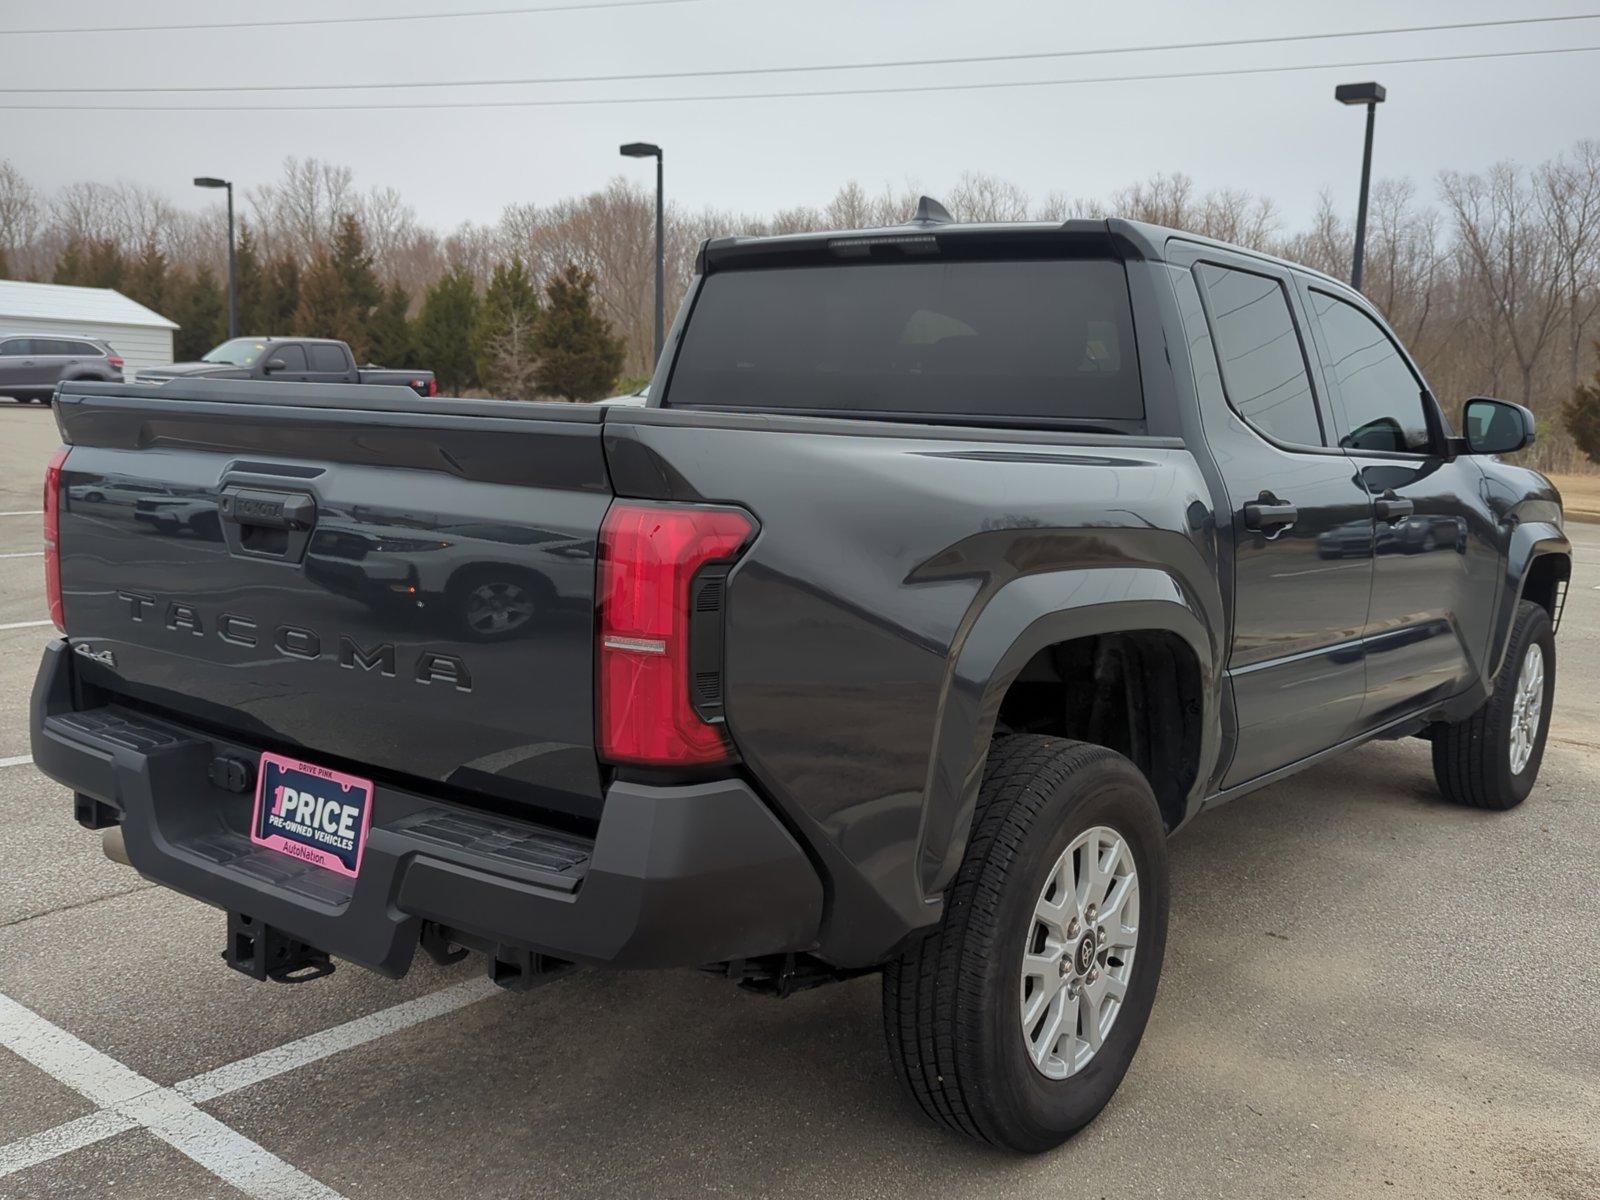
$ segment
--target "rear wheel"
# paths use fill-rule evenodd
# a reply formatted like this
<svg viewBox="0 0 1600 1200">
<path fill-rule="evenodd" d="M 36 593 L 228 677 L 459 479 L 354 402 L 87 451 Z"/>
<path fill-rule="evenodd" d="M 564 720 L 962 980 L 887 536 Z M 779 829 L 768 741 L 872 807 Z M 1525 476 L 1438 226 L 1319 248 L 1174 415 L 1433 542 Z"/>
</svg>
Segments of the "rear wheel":
<svg viewBox="0 0 1600 1200">
<path fill-rule="evenodd" d="M 1152 1008 L 1164 950 L 1168 904 L 1165 832 L 1155 798 L 1142 774 L 1127 759 L 1104 747 L 1026 734 L 998 740 L 991 751 L 967 853 L 946 900 L 945 915 L 936 930 L 884 969 L 884 1016 L 887 1041 L 898 1075 L 930 1118 L 954 1130 L 1008 1149 L 1035 1153 L 1054 1147 L 1092 1120 L 1110 1099 L 1128 1069 Z"/>
<path fill-rule="evenodd" d="M 1524 600 L 1519 606 L 1503 662 L 1489 698 L 1473 714 L 1459 722 L 1436 725 L 1433 735 L 1433 763 L 1437 784 L 1447 800 L 1479 808 L 1505 810 L 1520 804 L 1532 790 L 1542 759 L 1552 707 L 1556 665 L 1553 629 L 1548 612 L 1538 604 Z"/>
</svg>

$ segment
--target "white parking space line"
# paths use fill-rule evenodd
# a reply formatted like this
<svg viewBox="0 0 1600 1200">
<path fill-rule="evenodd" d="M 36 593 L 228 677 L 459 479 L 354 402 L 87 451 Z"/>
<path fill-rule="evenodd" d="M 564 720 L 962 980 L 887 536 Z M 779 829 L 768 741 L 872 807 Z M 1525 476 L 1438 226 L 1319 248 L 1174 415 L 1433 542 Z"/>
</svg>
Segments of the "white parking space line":
<svg viewBox="0 0 1600 1200">
<path fill-rule="evenodd" d="M 248 1195 L 266 1200 L 342 1200 L 340 1195 L 275 1156 L 234 1129 L 195 1107 L 482 1000 L 498 991 L 487 978 L 474 978 L 202 1073 L 165 1089 L 0 994 L 0 1043 L 102 1107 L 96 1112 L 0 1147 L 0 1179 L 133 1129 L 142 1126 Z"/>
<path fill-rule="evenodd" d="M 0 758 L 0 768 L 30 764 L 33 762 L 31 755 L 21 755 L 3 758 Z"/>
<path fill-rule="evenodd" d="M 52 621 L 48 619 L 36 620 L 6 623 L 0 623 L 0 631 L 44 626 L 51 625 Z"/>
<path fill-rule="evenodd" d="M 42 510 L 13 510 L 11 511 L 0 511 L 0 517 L 42 516 Z"/>
<path fill-rule="evenodd" d="M 107 1110 L 140 1125 L 255 1200 L 341 1200 L 338 1193 L 303 1173 L 242 1134 L 205 1113 L 171 1089 L 164 1088 L 4 995 L 0 995 L 0 1044 Z M 0 1160 L 10 1159 L 14 1146 L 0 1149 Z"/>
<path fill-rule="evenodd" d="M 0 1178 L 43 1163 L 137 1127 L 138 1122 L 115 1111 L 102 1109 L 86 1116 L 41 1132 L 0 1148 Z"/>
<path fill-rule="evenodd" d="M 475 978 L 226 1065 L 174 1085 L 173 1090 L 192 1103 L 203 1103 L 487 998 L 498 990 L 488 978 Z"/>
<path fill-rule="evenodd" d="M 0 559 L 9 559 L 27 557 L 43 557 L 43 551 L 18 552 L 10 552 L 0 553 Z"/>
</svg>

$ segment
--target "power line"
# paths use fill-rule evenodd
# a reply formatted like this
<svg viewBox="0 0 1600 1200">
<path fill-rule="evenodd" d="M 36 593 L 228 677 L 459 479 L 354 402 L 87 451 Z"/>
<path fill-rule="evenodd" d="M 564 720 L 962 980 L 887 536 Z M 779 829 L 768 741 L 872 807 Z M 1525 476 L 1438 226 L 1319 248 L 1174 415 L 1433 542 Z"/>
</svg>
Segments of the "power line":
<svg viewBox="0 0 1600 1200">
<path fill-rule="evenodd" d="M 28 94 L 153 93 L 209 93 L 347 91 L 571 84 L 748 76 L 986 64 L 1267 45 L 1361 37 L 1456 31 L 1600 19 L 1600 13 L 1489 20 L 1373 29 L 1090 49 L 827 64 L 586 75 L 462 80 L 378 82 L 374 83 L 181 85 L 12 87 L 0 84 L 0 93 Z"/>
<path fill-rule="evenodd" d="M 1061 79 L 1046 79 L 767 92 L 624 97 L 441 101 L 393 104 L 344 103 L 268 104 L 22 104 L 0 103 L 0 111 L 147 111 L 200 112 L 387 111 L 560 107 L 795 99 L 959 92 L 1136 82 L 1150 82 L 1369 67 L 1501 59 L 1584 53 L 1600 50 L 1600 45 L 1354 60 L 1326 63 L 1149 73 Z"/>
<path fill-rule="evenodd" d="M 349 25 L 386 22 L 425 21 L 465 18 L 494 17 L 602 9 L 638 7 L 697 2 L 699 0 L 582 0 L 578 2 L 537 7 L 408 14 L 276 19 L 223 23 L 191 23 L 0 30 L 0 36 L 13 35 L 50 36 L 55 35 L 250 29 L 303 26 Z"/>
</svg>

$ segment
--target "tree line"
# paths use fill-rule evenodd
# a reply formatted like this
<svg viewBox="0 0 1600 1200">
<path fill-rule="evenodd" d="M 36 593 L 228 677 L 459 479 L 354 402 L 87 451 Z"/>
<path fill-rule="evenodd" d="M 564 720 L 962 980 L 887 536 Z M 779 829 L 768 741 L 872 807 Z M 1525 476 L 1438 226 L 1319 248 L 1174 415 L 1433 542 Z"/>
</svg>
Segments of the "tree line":
<svg viewBox="0 0 1600 1200">
<path fill-rule="evenodd" d="M 654 201 L 646 186 L 619 178 L 597 191 L 547 205 L 512 204 L 494 221 L 440 231 L 426 226 L 394 188 L 359 189 L 348 167 L 290 157 L 277 180 L 244 190 L 238 243 L 241 331 L 343 335 L 362 357 L 433 368 L 449 390 L 481 388 L 505 396 L 593 394 L 597 376 L 647 377 L 653 356 Z M 1443 172 L 1425 193 L 1411 180 L 1380 180 L 1373 187 L 1363 288 L 1416 355 L 1438 396 L 1453 413 L 1470 394 L 1494 394 L 1528 404 L 1540 418 L 1540 439 L 1527 458 L 1548 469 L 1571 470 L 1584 459 L 1574 435 L 1584 424 L 1600 332 L 1600 142 L 1584 141 L 1538 166 L 1501 163 L 1477 172 Z M 126 184 L 76 183 L 47 196 L 0 161 L 0 275 L 112 285 L 179 322 L 183 353 L 214 341 L 225 306 L 225 224 L 222 209 L 182 210 L 157 191 Z M 1354 231 L 1344 206 L 1325 194 L 1309 226 L 1288 230 L 1272 200 L 1235 187 L 1203 191 L 1185 174 L 1161 174 L 1098 199 L 1052 193 L 1039 199 L 994 176 L 968 172 L 940 196 L 958 220 L 1007 220 L 1119 216 L 1163 224 L 1269 251 L 1343 279 L 1348 276 Z M 891 225 L 910 218 L 920 188 L 867 191 L 850 181 L 825 204 L 756 215 L 669 206 L 666 233 L 669 306 L 686 290 L 697 245 L 704 237 Z M 588 382 L 540 379 L 557 361 L 574 365 Z"/>
</svg>

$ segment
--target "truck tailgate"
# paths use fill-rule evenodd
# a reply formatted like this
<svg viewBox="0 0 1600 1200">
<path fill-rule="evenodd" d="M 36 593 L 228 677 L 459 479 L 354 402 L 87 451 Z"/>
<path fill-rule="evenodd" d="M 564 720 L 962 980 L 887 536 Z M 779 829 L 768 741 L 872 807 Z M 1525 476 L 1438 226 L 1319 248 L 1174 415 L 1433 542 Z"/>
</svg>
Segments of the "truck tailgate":
<svg viewBox="0 0 1600 1200">
<path fill-rule="evenodd" d="M 578 406 L 429 399 L 404 388 L 174 381 L 160 388 L 67 384 L 58 399 L 58 420 L 71 449 L 62 476 L 60 558 L 65 619 L 81 680 L 118 701 L 171 714 L 264 747 L 295 751 L 338 768 L 453 788 L 579 817 L 598 815 L 601 790 L 593 743 L 595 541 L 611 496 L 600 437 L 601 411 Z"/>
</svg>

